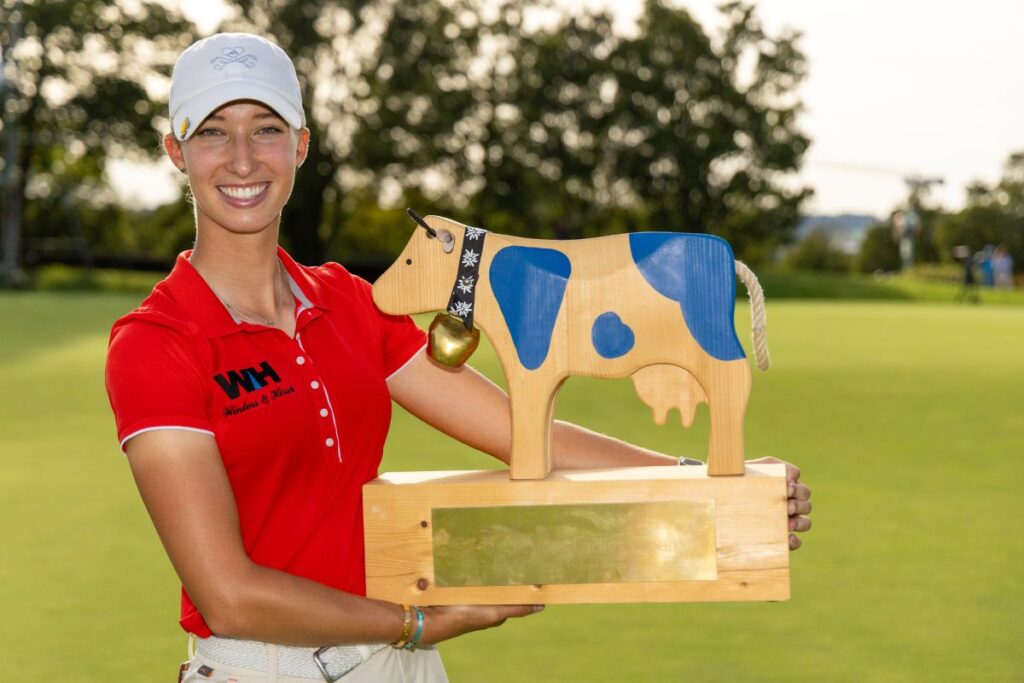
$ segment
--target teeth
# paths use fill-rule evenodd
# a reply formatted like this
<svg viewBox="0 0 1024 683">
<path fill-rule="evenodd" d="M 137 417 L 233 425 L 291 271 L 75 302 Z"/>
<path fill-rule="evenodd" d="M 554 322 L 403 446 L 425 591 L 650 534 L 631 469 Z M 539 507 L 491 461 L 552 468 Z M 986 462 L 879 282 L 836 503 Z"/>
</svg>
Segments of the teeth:
<svg viewBox="0 0 1024 683">
<path fill-rule="evenodd" d="M 217 188 L 224 194 L 232 198 L 244 200 L 254 198 L 264 191 L 269 183 L 261 183 L 263 184 L 239 187 L 221 186 Z"/>
</svg>

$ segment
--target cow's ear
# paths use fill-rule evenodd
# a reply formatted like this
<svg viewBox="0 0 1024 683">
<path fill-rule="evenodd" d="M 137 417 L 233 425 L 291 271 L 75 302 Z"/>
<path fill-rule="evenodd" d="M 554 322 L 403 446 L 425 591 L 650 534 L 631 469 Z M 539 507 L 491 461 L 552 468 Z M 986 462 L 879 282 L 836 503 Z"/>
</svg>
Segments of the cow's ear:
<svg viewBox="0 0 1024 683">
<path fill-rule="evenodd" d="M 437 236 L 441 243 L 443 249 L 445 253 L 451 253 L 454 249 L 455 243 L 455 239 L 453 235 L 450 231 L 443 229 L 437 231 Z"/>
</svg>

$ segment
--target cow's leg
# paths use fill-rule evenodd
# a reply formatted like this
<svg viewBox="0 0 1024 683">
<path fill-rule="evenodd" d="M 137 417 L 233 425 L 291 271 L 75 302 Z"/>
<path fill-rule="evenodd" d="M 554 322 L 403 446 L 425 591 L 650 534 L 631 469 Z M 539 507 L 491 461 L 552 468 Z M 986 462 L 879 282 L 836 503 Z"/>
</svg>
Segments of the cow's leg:
<svg viewBox="0 0 1024 683">
<path fill-rule="evenodd" d="M 744 442 L 743 429 L 744 415 L 750 392 L 751 374 L 746 358 L 733 361 L 713 362 L 701 383 L 707 395 L 710 413 L 710 432 L 708 452 L 708 474 L 713 475 L 738 475 L 744 473 Z"/>
<path fill-rule="evenodd" d="M 510 381 L 509 386 L 509 394 L 511 409 L 512 433 L 510 468 L 511 479 L 544 479 L 550 471 L 552 459 L 551 430 L 555 396 L 559 387 L 550 388 L 535 382 L 522 383 L 517 386 Z"/>
</svg>

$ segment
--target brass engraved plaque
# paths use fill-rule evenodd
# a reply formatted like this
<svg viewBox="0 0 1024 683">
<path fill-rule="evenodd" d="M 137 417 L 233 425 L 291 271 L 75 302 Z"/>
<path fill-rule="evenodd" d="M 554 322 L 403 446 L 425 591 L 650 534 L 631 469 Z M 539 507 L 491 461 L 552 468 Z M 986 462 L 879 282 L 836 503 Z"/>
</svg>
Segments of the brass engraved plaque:
<svg viewBox="0 0 1024 683">
<path fill-rule="evenodd" d="M 441 508 L 432 510 L 435 585 L 439 587 L 652 582 L 717 579 L 714 500 L 632 503 Z"/>
</svg>

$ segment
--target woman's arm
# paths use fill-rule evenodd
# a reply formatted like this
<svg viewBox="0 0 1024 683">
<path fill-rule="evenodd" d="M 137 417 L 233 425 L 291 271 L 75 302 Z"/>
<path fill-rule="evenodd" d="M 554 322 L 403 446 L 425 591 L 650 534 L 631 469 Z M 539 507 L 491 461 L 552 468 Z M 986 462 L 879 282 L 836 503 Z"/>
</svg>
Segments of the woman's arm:
<svg viewBox="0 0 1024 683">
<path fill-rule="evenodd" d="M 425 353 L 421 353 L 387 381 L 392 398 L 401 406 L 425 422 L 464 443 L 508 464 L 511 444 L 511 422 L 508 396 L 502 389 L 471 367 L 448 368 L 432 361 Z M 555 420 L 552 433 L 553 463 L 554 468 L 589 468 L 677 464 L 677 458 L 639 447 L 586 429 L 570 423 Z"/>
<path fill-rule="evenodd" d="M 387 381 L 392 397 L 401 406 L 425 422 L 470 446 L 508 463 L 511 444 L 511 422 L 508 397 L 502 389 L 469 366 L 453 369 L 442 366 L 421 353 Z M 552 434 L 553 466 L 557 468 L 586 468 L 658 465 L 677 465 L 676 458 L 627 443 L 556 419 Z M 792 532 L 802 532 L 810 529 L 811 490 L 799 481 L 800 469 L 786 462 L 789 484 L 789 527 Z M 790 532 L 789 543 L 791 550 L 800 547 L 801 540 Z M 763 458 L 752 462 L 784 462 L 773 458 Z"/>
<path fill-rule="evenodd" d="M 210 435 L 178 430 L 153 430 L 129 439 L 126 449 L 133 476 L 163 544 L 180 579 L 211 630 L 218 636 L 257 640 L 288 645 L 315 647 L 330 644 L 394 642 L 401 635 L 405 615 L 400 605 L 354 595 L 251 562 L 243 547 L 233 494 L 214 439 Z M 523 616 L 536 610 L 530 606 L 427 608 L 423 644 L 435 643 L 467 632 L 498 625 L 508 617 Z"/>
</svg>

